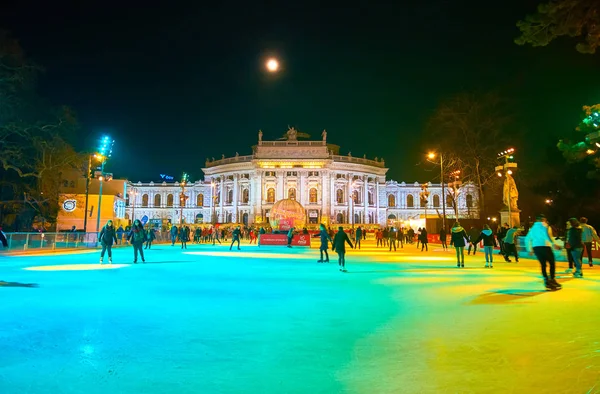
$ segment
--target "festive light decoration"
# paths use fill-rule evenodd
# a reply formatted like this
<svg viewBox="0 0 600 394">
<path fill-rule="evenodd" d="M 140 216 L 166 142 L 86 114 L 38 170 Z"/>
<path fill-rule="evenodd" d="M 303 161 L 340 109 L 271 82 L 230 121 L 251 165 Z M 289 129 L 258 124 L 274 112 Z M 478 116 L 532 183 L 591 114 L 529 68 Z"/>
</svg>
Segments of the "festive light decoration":
<svg viewBox="0 0 600 394">
<path fill-rule="evenodd" d="M 297 229 L 302 229 L 306 224 L 306 215 L 304 207 L 296 201 L 291 199 L 284 199 L 276 202 L 273 206 L 270 212 L 269 222 L 274 231 L 286 231 L 293 227 Z"/>
</svg>

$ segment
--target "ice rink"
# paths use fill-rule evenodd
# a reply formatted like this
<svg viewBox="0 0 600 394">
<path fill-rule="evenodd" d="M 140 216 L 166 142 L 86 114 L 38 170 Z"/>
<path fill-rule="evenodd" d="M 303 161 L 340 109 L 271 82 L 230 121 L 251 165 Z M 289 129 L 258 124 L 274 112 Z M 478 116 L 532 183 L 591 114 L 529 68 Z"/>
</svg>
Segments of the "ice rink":
<svg viewBox="0 0 600 394">
<path fill-rule="evenodd" d="M 378 249 L 370 241 L 360 250 L 347 252 L 347 273 L 338 272 L 335 253 L 330 264 L 317 264 L 317 249 L 247 246 L 230 252 L 226 246 L 190 245 L 187 250 L 159 244 L 146 253 L 147 264 L 132 265 L 132 249 L 116 249 L 113 266 L 99 266 L 97 252 L 56 255 L 0 256 L 0 394 L 123 393 L 312 393 L 600 393 L 600 265 L 591 269 L 584 265 L 584 279 L 572 279 L 570 275 L 558 274 L 563 291 L 545 292 L 537 262 L 524 259 L 518 264 L 495 261 L 495 269 L 483 269 L 483 253 L 467 257 L 465 269 L 456 268 L 454 254 L 431 244 L 430 252 L 419 252 L 413 244 L 395 252 Z M 559 274 L 565 271 L 566 263 L 559 263 Z"/>
</svg>

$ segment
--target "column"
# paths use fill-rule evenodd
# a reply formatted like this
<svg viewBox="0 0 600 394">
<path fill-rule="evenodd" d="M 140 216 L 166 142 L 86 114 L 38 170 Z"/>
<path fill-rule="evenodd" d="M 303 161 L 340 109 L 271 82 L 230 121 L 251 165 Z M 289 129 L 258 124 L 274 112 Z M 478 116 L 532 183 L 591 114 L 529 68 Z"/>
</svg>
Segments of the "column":
<svg viewBox="0 0 600 394">
<path fill-rule="evenodd" d="M 238 213 L 239 215 L 238 208 L 238 203 L 240 199 L 239 192 L 240 191 L 239 184 L 239 174 L 234 174 L 233 196 L 233 221 L 235 222 L 239 222 Z"/>
<path fill-rule="evenodd" d="M 224 194 L 224 178 L 222 175 L 220 178 L 219 188 L 220 186 L 219 193 L 219 222 L 224 222 L 223 217 Z"/>
<path fill-rule="evenodd" d="M 330 212 L 331 204 L 330 205 L 331 197 L 331 190 L 329 182 L 330 182 L 330 175 L 326 176 L 324 170 L 321 177 L 320 199 L 321 197 L 321 222 L 324 215 L 328 219 L 325 221 L 329 224 L 330 223 L 331 211 Z"/>
<path fill-rule="evenodd" d="M 367 223 L 368 222 L 367 217 L 368 219 L 368 205 L 369 207 L 368 200 L 368 179 L 367 175 L 363 175 L 363 183 L 364 187 L 363 194 L 363 204 L 364 208 L 363 223 Z"/>
<path fill-rule="evenodd" d="M 285 180 L 284 176 L 284 172 L 280 170 L 280 171 L 277 172 L 276 195 L 276 201 L 283 199 L 285 195 L 284 191 L 285 187 L 285 183 L 284 185 Z"/>
<path fill-rule="evenodd" d="M 380 219 L 380 206 L 379 187 L 379 179 L 376 179 L 375 196 L 374 195 L 375 201 L 375 208 L 376 206 L 375 213 L 375 217 L 376 215 L 375 221 L 381 225 L 385 223 L 381 223 L 379 217 Z"/>
<path fill-rule="evenodd" d="M 305 188 L 304 184 L 305 180 L 305 175 L 304 171 L 300 171 L 299 174 L 298 189 L 297 194 L 297 200 L 301 205 L 305 206 L 308 201 L 305 201 L 305 191 L 304 193 Z"/>
<path fill-rule="evenodd" d="M 330 187 L 330 192 L 328 196 L 326 196 L 330 203 L 330 218 L 332 215 L 333 217 L 335 212 L 336 194 L 335 184 L 336 174 L 332 173 L 330 173 L 330 177 L 329 181 Z"/>
</svg>

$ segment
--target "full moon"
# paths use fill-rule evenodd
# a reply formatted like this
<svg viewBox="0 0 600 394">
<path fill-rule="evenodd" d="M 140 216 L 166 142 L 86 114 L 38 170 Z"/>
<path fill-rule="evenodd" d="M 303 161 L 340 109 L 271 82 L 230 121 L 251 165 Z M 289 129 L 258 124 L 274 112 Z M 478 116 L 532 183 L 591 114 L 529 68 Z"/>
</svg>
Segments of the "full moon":
<svg viewBox="0 0 600 394">
<path fill-rule="evenodd" d="M 270 72 L 274 72 L 278 71 L 279 67 L 279 63 L 276 59 L 272 58 L 268 60 L 266 64 L 267 70 Z"/>
</svg>

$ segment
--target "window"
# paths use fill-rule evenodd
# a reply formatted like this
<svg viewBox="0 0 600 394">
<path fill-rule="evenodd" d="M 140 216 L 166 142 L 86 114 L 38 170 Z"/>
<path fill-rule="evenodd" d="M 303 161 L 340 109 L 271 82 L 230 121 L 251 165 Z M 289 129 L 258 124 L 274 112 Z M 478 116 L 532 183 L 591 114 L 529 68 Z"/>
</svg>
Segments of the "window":
<svg viewBox="0 0 600 394">
<path fill-rule="evenodd" d="M 297 172 L 293 171 L 295 172 L 287 172 L 287 176 L 289 177 L 293 176 L 297 176 Z"/>
<path fill-rule="evenodd" d="M 288 189 L 288 199 L 292 199 L 295 200 L 296 198 L 296 190 L 295 188 L 292 188 Z"/>
<path fill-rule="evenodd" d="M 69 187 L 69 182 L 66 180 L 64 180 L 63 183 L 63 187 Z"/>
<path fill-rule="evenodd" d="M 228 175 L 226 179 L 231 181 L 235 180 L 234 179 L 233 175 L 230 175 L 229 177 Z"/>
<path fill-rule="evenodd" d="M 249 179 L 249 174 L 242 174 L 241 177 L 243 179 Z"/>
<path fill-rule="evenodd" d="M 374 205 L 374 196 L 372 191 L 369 191 L 368 194 L 368 204 L 370 205 Z"/>
<path fill-rule="evenodd" d="M 360 204 L 361 202 L 360 198 L 360 194 L 358 190 L 354 190 L 353 193 L 353 202 L 356 204 Z"/>
<path fill-rule="evenodd" d="M 336 217 L 337 224 L 338 223 L 344 223 L 344 217 L 342 213 L 338 213 Z"/>
<path fill-rule="evenodd" d="M 358 176 L 353 176 L 352 180 L 355 181 L 359 180 L 361 178 Z"/>
<path fill-rule="evenodd" d="M 274 171 L 266 171 L 265 174 L 265 176 L 270 177 L 268 176 L 273 177 L 275 177 L 276 176 Z"/>
<path fill-rule="evenodd" d="M 227 192 L 227 201 L 225 201 L 229 204 L 233 203 L 233 190 L 231 189 L 230 188 Z"/>
<path fill-rule="evenodd" d="M 317 177 L 319 176 L 319 172 L 315 171 L 309 171 L 308 174 L 309 177 L 313 177 L 311 176 Z"/>
<path fill-rule="evenodd" d="M 448 207 L 452 208 L 453 206 L 453 198 L 450 194 L 446 196 L 446 207 Z"/>
<path fill-rule="evenodd" d="M 354 216 L 354 223 L 359 223 L 361 222 L 360 217 L 361 216 L 357 213 L 355 213 Z"/>
<path fill-rule="evenodd" d="M 394 214 L 390 214 L 388 217 L 388 220 L 396 220 L 397 218 Z"/>
<path fill-rule="evenodd" d="M 144 194 L 142 197 L 142 207 L 148 207 L 148 202 L 149 198 L 148 194 Z"/>
<path fill-rule="evenodd" d="M 341 189 L 337 189 L 336 194 L 336 200 L 338 204 L 343 204 L 345 201 L 344 195 L 344 191 Z"/>
<path fill-rule="evenodd" d="M 440 199 L 439 195 L 434 195 L 433 198 L 433 204 L 434 208 L 439 208 L 440 206 Z"/>
<path fill-rule="evenodd" d="M 309 203 L 317 203 L 318 201 L 318 193 L 316 188 L 311 188 L 309 191 Z"/>
<path fill-rule="evenodd" d="M 216 193 L 214 197 L 215 201 L 215 205 L 219 205 L 220 203 L 220 191 Z"/>
<path fill-rule="evenodd" d="M 232 213 L 227 213 L 226 216 L 226 223 L 233 223 L 233 217 Z"/>
<path fill-rule="evenodd" d="M 161 205 L 161 196 L 160 194 L 156 194 L 154 197 L 154 207 L 160 207 Z"/>
<path fill-rule="evenodd" d="M 196 215 L 196 218 L 195 223 L 199 224 L 202 223 L 203 223 L 203 215 L 204 214 L 200 213 Z"/>
<path fill-rule="evenodd" d="M 467 208 L 473 208 L 473 196 L 470 194 L 469 193 L 466 197 L 466 204 Z"/>
<path fill-rule="evenodd" d="M 343 174 L 337 174 L 336 177 L 338 179 L 345 179 L 345 175 Z"/>
<path fill-rule="evenodd" d="M 169 194 L 167 197 L 167 207 L 173 207 L 173 194 Z"/>
<path fill-rule="evenodd" d="M 408 209 L 409 208 L 413 208 L 414 206 L 414 198 L 413 196 L 409 194 L 406 199 Z"/>
<path fill-rule="evenodd" d="M 267 203 L 274 203 L 275 201 L 275 189 L 273 188 L 269 188 L 267 191 Z"/>
<path fill-rule="evenodd" d="M 242 203 L 244 204 L 248 204 L 249 202 L 249 189 L 243 189 L 242 192 Z"/>
<path fill-rule="evenodd" d="M 391 194 L 389 194 L 388 197 L 388 207 L 394 207 L 396 206 L 395 195 Z"/>
<path fill-rule="evenodd" d="M 197 195 L 197 198 L 196 205 L 200 207 L 204 206 L 204 195 L 201 193 Z"/>
</svg>

